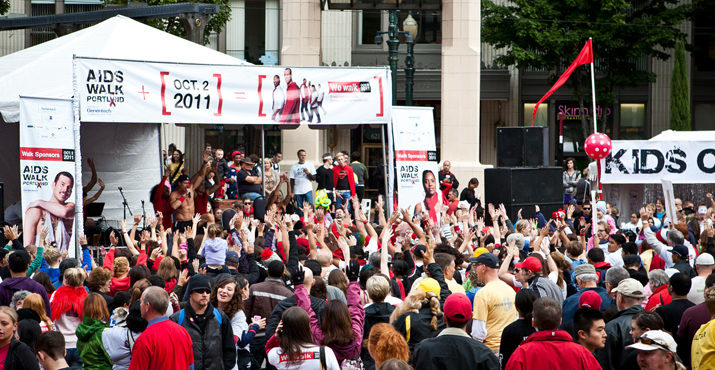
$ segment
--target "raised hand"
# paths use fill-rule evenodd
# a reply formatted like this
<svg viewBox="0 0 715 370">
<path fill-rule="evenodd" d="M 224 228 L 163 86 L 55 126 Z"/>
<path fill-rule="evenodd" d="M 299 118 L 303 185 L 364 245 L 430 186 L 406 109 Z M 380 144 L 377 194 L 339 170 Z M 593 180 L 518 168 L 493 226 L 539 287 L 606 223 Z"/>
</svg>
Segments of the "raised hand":
<svg viewBox="0 0 715 370">
<path fill-rule="evenodd" d="M 346 274 L 350 282 L 358 281 L 361 267 L 357 259 L 353 259 L 348 263 Z"/>
<path fill-rule="evenodd" d="M 100 188 L 105 188 L 105 185 L 102 179 L 100 178 L 98 179 L 98 183 L 100 186 Z"/>
<path fill-rule="evenodd" d="M 87 238 L 85 234 L 80 234 L 78 238 L 80 245 L 82 245 L 83 246 L 88 244 L 87 242 Z"/>
<path fill-rule="evenodd" d="M 291 277 L 291 280 L 294 286 L 298 286 L 303 284 L 305 277 L 305 271 L 304 271 L 302 266 L 299 265 L 297 269 L 293 271 L 293 273 Z"/>
<path fill-rule="evenodd" d="M 122 219 L 120 223 L 122 233 L 126 232 L 126 219 Z"/>
<path fill-rule="evenodd" d="M 142 216 L 141 214 L 135 214 L 133 217 L 134 225 L 138 225 L 141 222 Z"/>
</svg>

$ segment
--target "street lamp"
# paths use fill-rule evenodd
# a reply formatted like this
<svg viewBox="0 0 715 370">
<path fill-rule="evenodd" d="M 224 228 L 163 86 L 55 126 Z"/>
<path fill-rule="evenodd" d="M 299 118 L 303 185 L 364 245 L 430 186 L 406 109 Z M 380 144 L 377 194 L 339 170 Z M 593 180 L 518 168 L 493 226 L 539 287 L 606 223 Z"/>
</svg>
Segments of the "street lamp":
<svg viewBox="0 0 715 370">
<path fill-rule="evenodd" d="M 413 40 L 409 31 L 400 31 L 398 27 L 398 10 L 389 10 L 389 20 L 388 31 L 378 31 L 375 37 L 375 44 L 382 44 L 383 40 L 383 35 L 387 34 L 388 38 L 387 42 L 388 46 L 388 59 L 392 75 L 392 104 L 396 106 L 397 98 L 397 69 L 399 42 L 399 35 L 404 35 L 406 43 L 412 44 Z"/>
<path fill-rule="evenodd" d="M 409 33 L 407 40 L 407 54 L 405 60 L 405 87 L 406 105 L 410 107 L 413 103 L 413 97 L 414 75 L 415 70 L 414 65 L 414 46 L 418 33 L 418 23 L 412 16 L 412 12 L 410 11 L 407 18 L 403 22 L 403 30 Z"/>
</svg>

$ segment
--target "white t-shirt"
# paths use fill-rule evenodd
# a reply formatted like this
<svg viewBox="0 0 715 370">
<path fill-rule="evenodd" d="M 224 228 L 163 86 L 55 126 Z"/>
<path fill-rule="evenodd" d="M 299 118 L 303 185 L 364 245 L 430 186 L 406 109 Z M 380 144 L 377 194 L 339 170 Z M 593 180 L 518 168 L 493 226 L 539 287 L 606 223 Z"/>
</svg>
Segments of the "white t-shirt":
<svg viewBox="0 0 715 370">
<path fill-rule="evenodd" d="M 269 363 L 279 369 L 302 370 L 320 370 L 320 347 L 316 345 L 308 345 L 306 346 L 301 346 L 302 350 L 301 356 L 304 360 L 300 362 L 290 363 L 288 362 L 287 355 L 283 355 L 283 350 L 279 347 L 275 347 L 268 352 L 267 357 Z M 340 370 L 340 366 L 332 350 L 328 347 L 325 347 L 325 353 L 327 370 Z"/>
<path fill-rule="evenodd" d="M 307 175 L 305 174 L 304 169 L 308 170 L 312 176 L 316 176 L 316 171 L 312 163 L 308 161 L 304 163 L 295 163 L 291 168 L 289 174 L 289 178 L 294 180 L 295 184 L 294 193 L 300 195 L 305 194 L 312 191 L 312 181 L 308 179 Z"/>
<path fill-rule="evenodd" d="M 698 276 L 691 279 L 691 289 L 687 295 L 687 299 L 697 305 L 705 301 L 704 295 L 705 283 L 705 277 Z"/>
</svg>

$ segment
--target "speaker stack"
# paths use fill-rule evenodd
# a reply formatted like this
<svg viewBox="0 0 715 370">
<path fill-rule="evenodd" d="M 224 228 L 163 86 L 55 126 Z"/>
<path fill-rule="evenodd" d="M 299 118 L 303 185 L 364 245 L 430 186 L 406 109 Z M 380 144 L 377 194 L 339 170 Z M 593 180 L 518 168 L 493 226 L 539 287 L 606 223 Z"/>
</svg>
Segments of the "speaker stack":
<svg viewBox="0 0 715 370">
<path fill-rule="evenodd" d="M 485 197 L 486 203 L 498 204 L 503 203 L 511 220 L 517 220 L 518 209 L 522 209 L 522 218 L 533 218 L 535 214 L 535 205 L 539 206 L 543 215 L 548 219 L 552 212 L 563 206 L 562 168 L 558 167 L 551 167 L 549 155 L 549 127 L 518 127 L 501 127 L 497 129 L 497 168 L 485 169 Z"/>
</svg>

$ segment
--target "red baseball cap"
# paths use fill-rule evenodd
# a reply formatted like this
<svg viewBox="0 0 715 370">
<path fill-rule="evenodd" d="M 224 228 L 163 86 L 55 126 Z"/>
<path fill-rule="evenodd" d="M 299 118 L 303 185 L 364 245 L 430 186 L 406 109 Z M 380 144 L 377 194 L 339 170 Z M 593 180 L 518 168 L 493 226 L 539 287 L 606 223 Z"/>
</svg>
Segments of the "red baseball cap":
<svg viewBox="0 0 715 370">
<path fill-rule="evenodd" d="M 517 263 L 516 262 L 515 267 L 520 269 L 524 268 L 533 272 L 540 272 L 542 268 L 542 265 L 539 259 L 535 257 L 531 256 L 532 257 L 527 257 L 523 262 Z"/>
<path fill-rule="evenodd" d="M 472 305 L 468 297 L 462 293 L 451 293 L 445 301 L 443 309 L 444 314 L 448 319 L 459 322 L 464 322 L 469 321 L 472 317 Z"/>
<path fill-rule="evenodd" d="M 332 253 L 333 257 L 333 258 L 337 258 L 342 260 L 346 259 L 344 257 L 344 255 L 341 249 L 337 249 Z"/>
<path fill-rule="evenodd" d="M 597 292 L 592 290 L 589 290 L 582 293 L 579 299 L 579 307 L 585 307 L 598 310 L 600 309 L 602 303 L 602 299 Z"/>
</svg>

